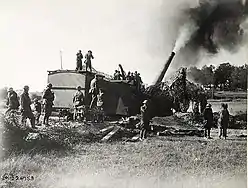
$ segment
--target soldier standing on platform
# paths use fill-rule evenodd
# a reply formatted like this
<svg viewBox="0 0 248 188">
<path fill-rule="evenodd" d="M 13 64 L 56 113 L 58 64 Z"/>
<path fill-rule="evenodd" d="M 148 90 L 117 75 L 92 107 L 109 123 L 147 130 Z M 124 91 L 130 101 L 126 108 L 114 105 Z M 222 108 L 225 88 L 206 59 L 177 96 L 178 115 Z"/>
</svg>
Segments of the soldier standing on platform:
<svg viewBox="0 0 248 188">
<path fill-rule="evenodd" d="M 21 107 L 21 121 L 23 125 L 25 123 L 27 118 L 31 119 L 30 120 L 30 121 L 32 128 L 36 128 L 35 125 L 35 118 L 32 112 L 31 108 L 30 104 L 31 106 L 31 100 L 29 96 L 29 86 L 24 86 L 24 90 L 22 94 L 21 95 L 20 99 Z"/>
<path fill-rule="evenodd" d="M 47 86 L 47 87 L 43 94 L 44 104 L 45 116 L 44 114 L 43 124 L 48 125 L 49 117 L 51 116 L 53 103 L 55 97 L 53 92 L 51 91 L 52 85 L 50 82 Z"/>
<path fill-rule="evenodd" d="M 90 49 L 87 54 L 85 56 L 86 72 L 87 71 L 89 67 L 90 71 L 91 72 L 92 72 L 92 68 L 91 59 L 95 59 L 94 58 L 92 54 L 92 52 Z"/>
<path fill-rule="evenodd" d="M 79 50 L 79 52 L 75 55 L 77 56 L 76 59 L 77 62 L 76 69 L 78 71 L 82 70 L 82 62 L 83 56 L 81 52 L 81 50 Z"/>
</svg>

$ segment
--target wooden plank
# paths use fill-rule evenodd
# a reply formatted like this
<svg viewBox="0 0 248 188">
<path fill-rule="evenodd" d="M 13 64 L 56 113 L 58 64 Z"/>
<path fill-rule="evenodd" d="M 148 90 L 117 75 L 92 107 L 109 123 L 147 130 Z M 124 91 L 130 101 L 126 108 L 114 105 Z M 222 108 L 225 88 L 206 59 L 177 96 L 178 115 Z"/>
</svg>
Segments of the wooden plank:
<svg viewBox="0 0 248 188">
<path fill-rule="evenodd" d="M 131 141 L 135 141 L 139 140 L 140 137 L 139 134 L 131 138 Z"/>
<path fill-rule="evenodd" d="M 99 132 L 103 134 L 104 134 L 112 130 L 113 130 L 114 126 L 112 126 L 114 125 L 110 126 L 100 130 Z"/>
<path fill-rule="evenodd" d="M 113 130 L 100 140 L 103 142 L 107 142 L 109 140 L 119 131 L 120 127 L 116 126 Z"/>
</svg>

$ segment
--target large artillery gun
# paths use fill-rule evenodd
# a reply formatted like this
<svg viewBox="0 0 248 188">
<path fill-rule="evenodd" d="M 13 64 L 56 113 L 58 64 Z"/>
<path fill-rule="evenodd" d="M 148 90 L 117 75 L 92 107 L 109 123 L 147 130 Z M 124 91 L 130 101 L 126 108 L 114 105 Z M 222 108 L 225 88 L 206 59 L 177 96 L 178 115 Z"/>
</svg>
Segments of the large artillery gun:
<svg viewBox="0 0 248 188">
<path fill-rule="evenodd" d="M 145 99 L 149 99 L 152 110 L 152 117 L 159 116 L 165 116 L 172 115 L 172 108 L 177 112 L 187 112 L 190 105 L 190 101 L 196 101 L 198 93 L 203 91 L 201 87 L 187 80 L 186 76 L 187 68 L 181 68 L 177 71 L 175 77 L 169 81 L 165 82 L 162 81 L 176 53 L 172 52 L 163 69 L 156 80 L 155 79 L 154 85 L 147 87 L 143 93 Z"/>
</svg>

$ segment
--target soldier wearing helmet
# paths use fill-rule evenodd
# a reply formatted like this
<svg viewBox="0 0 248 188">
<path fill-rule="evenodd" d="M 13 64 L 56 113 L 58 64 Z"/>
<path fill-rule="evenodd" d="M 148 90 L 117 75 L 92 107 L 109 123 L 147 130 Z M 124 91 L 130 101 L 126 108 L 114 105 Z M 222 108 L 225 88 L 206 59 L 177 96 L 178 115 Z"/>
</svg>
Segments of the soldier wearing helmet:
<svg viewBox="0 0 248 188">
<path fill-rule="evenodd" d="M 19 106 L 20 106 L 17 94 L 13 89 L 11 86 L 8 90 L 7 101 L 6 106 L 7 104 L 8 108 L 6 112 L 6 113 L 10 111 L 11 110 L 18 110 Z"/>
<path fill-rule="evenodd" d="M 31 100 L 29 96 L 29 86 L 25 85 L 27 86 L 24 86 L 24 90 L 22 94 L 21 95 L 20 99 L 21 103 L 21 117 L 22 115 L 21 121 L 22 123 L 26 123 L 25 122 L 27 118 L 30 119 L 31 124 L 32 128 L 36 128 L 35 125 L 35 118 L 32 112 L 31 108 L 30 104 L 31 106 Z"/>
<path fill-rule="evenodd" d="M 73 101 L 74 107 L 82 106 L 84 101 L 84 95 L 81 91 L 82 87 L 81 89 L 81 86 L 77 86 L 76 88 L 77 90 L 73 96 Z"/>
<path fill-rule="evenodd" d="M 77 56 L 76 59 L 77 63 L 76 68 L 77 71 L 82 70 L 82 62 L 83 56 L 81 50 L 79 50 L 79 52 L 75 55 Z"/>
<path fill-rule="evenodd" d="M 143 103 L 143 104 L 140 109 L 141 117 L 141 121 L 140 123 L 141 127 L 140 136 L 140 140 L 142 140 L 146 139 L 147 135 L 147 131 L 151 130 L 150 129 L 150 125 L 149 125 L 151 117 L 150 116 L 150 111 L 148 102 L 149 102 L 148 100 L 144 100 Z"/>
<path fill-rule="evenodd" d="M 51 91 L 52 87 L 52 85 L 53 84 L 49 83 L 48 82 L 47 87 L 44 92 L 43 94 L 44 106 L 45 116 L 44 114 L 43 124 L 48 125 L 48 121 L 50 116 L 51 116 L 53 103 L 55 97 L 53 92 Z"/>
<path fill-rule="evenodd" d="M 90 71 L 91 72 L 92 72 L 92 68 L 91 59 L 94 59 L 94 55 L 93 57 L 92 52 L 90 49 L 87 54 L 85 56 L 86 72 L 87 71 L 89 67 Z"/>
<path fill-rule="evenodd" d="M 203 114 L 205 121 L 204 125 L 205 131 L 205 137 L 209 139 L 211 138 L 210 135 L 210 131 L 213 125 L 213 114 L 211 106 L 212 105 L 208 103 L 206 106 L 206 107 L 203 112 Z"/>
</svg>

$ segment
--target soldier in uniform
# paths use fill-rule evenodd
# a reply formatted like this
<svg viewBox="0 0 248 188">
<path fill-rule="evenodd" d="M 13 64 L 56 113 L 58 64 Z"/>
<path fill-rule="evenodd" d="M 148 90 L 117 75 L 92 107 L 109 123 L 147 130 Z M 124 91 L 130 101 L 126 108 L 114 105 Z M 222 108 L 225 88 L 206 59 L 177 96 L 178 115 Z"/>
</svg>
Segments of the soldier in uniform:
<svg viewBox="0 0 248 188">
<path fill-rule="evenodd" d="M 222 102 L 221 107 L 220 116 L 218 121 L 219 135 L 220 140 L 222 136 L 226 139 L 227 135 L 227 129 L 229 121 L 229 118 L 230 114 L 229 116 L 228 106 L 227 104 L 223 104 Z"/>
<path fill-rule="evenodd" d="M 80 51 L 76 54 L 76 58 L 77 64 L 76 69 L 77 71 L 82 70 L 82 62 L 83 56 L 81 52 L 81 50 L 78 50 Z"/>
<path fill-rule="evenodd" d="M 20 106 L 17 94 L 13 89 L 14 88 L 9 88 L 8 90 L 7 101 L 6 106 L 7 104 L 8 108 L 6 112 L 6 113 L 12 110 L 18 110 L 19 106 Z"/>
<path fill-rule="evenodd" d="M 74 113 L 74 115 L 73 119 L 74 119 L 75 121 L 79 114 L 81 115 L 79 116 L 83 116 L 84 113 L 83 112 L 82 108 L 79 107 L 83 107 L 84 103 L 84 95 L 81 91 L 82 87 L 81 89 L 81 86 L 77 86 L 76 88 L 77 90 L 73 96 Z"/>
<path fill-rule="evenodd" d="M 211 104 L 207 104 L 205 109 L 203 113 L 203 114 L 205 121 L 204 125 L 205 131 L 205 137 L 209 139 L 211 138 L 210 135 L 210 131 L 213 125 L 213 114 L 211 106 Z"/>
<path fill-rule="evenodd" d="M 92 107 L 96 106 L 97 102 L 97 96 L 99 93 L 98 82 L 97 84 L 98 78 L 96 74 L 95 77 L 92 81 L 91 80 L 89 94 L 91 95 L 92 99 L 91 98 L 90 108 L 94 108 Z"/>
<path fill-rule="evenodd" d="M 48 125 L 48 121 L 50 116 L 51 116 L 53 103 L 55 97 L 53 92 L 51 91 L 52 85 L 53 84 L 49 83 L 43 94 L 44 106 L 45 116 L 44 114 L 43 124 Z"/>
<path fill-rule="evenodd" d="M 150 129 L 150 124 L 149 126 L 150 120 L 150 113 L 148 104 L 148 100 L 145 100 L 144 99 L 143 104 L 140 109 L 141 115 L 141 121 L 140 123 L 141 127 L 140 136 L 140 140 L 142 140 L 146 139 L 147 134 L 147 131 L 151 130 Z"/>
<path fill-rule="evenodd" d="M 35 113 L 35 118 L 37 125 L 39 123 L 39 119 L 41 114 L 41 104 L 36 97 L 34 101 Z"/>
<path fill-rule="evenodd" d="M 84 101 L 84 95 L 81 91 L 82 87 L 81 89 L 81 86 L 77 86 L 76 90 L 77 88 L 77 90 L 74 95 L 73 97 L 73 101 L 74 107 L 82 106 Z"/>
<path fill-rule="evenodd" d="M 33 114 L 30 106 L 31 104 L 31 100 L 29 96 L 29 86 L 24 86 L 24 90 L 22 94 L 21 95 L 20 99 L 21 107 L 21 121 L 23 125 L 25 123 L 27 118 L 29 118 L 31 123 L 32 128 L 36 128 L 35 125 L 35 118 Z"/>
<path fill-rule="evenodd" d="M 87 54 L 85 56 L 86 72 L 87 71 L 89 67 L 90 71 L 91 72 L 92 72 L 92 68 L 91 59 L 95 59 L 94 58 L 92 54 L 92 52 L 90 49 Z"/>
</svg>

